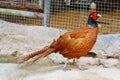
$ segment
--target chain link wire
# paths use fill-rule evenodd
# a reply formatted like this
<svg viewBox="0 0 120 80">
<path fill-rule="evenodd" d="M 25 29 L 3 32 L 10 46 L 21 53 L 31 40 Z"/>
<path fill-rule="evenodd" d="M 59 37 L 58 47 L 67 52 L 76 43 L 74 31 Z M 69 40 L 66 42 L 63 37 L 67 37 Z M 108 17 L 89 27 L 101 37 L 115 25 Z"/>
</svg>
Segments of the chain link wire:
<svg viewBox="0 0 120 80">
<path fill-rule="evenodd" d="M 43 23 L 43 18 L 36 17 L 36 13 L 46 13 L 43 15 L 46 15 L 50 18 L 45 18 L 50 20 L 46 20 L 46 24 L 47 24 L 51 27 L 63 29 L 70 30 L 81 27 L 86 25 L 88 16 L 90 13 L 91 12 L 89 8 L 90 5 L 93 0 L 50 0 L 50 2 L 48 4 L 50 4 L 50 7 L 48 7 L 50 12 L 44 12 L 45 7 L 44 9 L 43 5 L 44 5 L 47 3 L 44 3 L 46 1 L 42 0 L 0 0 L 0 19 L 5 20 L 7 21 L 21 24 L 36 25 L 42 26 L 44 22 L 45 25 L 45 20 Z M 94 0 L 97 6 L 97 10 L 102 16 L 102 18 L 100 18 L 97 20 L 105 23 L 107 24 L 101 24 L 102 26 L 100 29 L 100 33 L 103 34 L 120 33 L 120 0 Z M 24 16 L 24 14 L 20 15 L 19 10 L 27 11 L 31 11 L 32 12 L 29 16 L 29 13 L 28 16 Z M 7 10 L 3 12 L 2 9 L 8 9 L 12 9 L 11 11 L 11 12 L 8 10 Z M 18 12 L 16 11 L 15 15 L 13 15 L 14 11 L 12 11 L 13 9 L 17 10 L 18 10 Z M 34 17 L 31 17 L 31 14 L 35 14 Z M 41 1 L 44 2 L 41 4 Z M 25 14 L 27 14 L 26 12 Z"/>
</svg>

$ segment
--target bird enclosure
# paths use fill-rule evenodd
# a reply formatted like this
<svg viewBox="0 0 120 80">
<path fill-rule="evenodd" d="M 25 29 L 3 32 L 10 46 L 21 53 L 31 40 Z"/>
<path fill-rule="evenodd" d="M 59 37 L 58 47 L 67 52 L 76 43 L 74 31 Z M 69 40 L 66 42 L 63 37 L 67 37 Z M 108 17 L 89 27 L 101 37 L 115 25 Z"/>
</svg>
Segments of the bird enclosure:
<svg viewBox="0 0 120 80">
<path fill-rule="evenodd" d="M 89 8 L 91 3 L 93 0 L 0 0 L 0 18 L 7 21 L 22 24 L 27 24 L 31 25 L 48 26 L 63 29 L 70 30 L 81 27 L 85 25 L 86 25 L 88 16 L 90 13 L 91 12 Z M 118 0 L 94 0 L 94 2 L 95 2 L 97 6 L 97 10 L 102 16 L 102 18 L 99 18 L 98 21 L 99 21 L 103 24 L 101 24 L 100 33 L 104 34 L 113 33 L 120 33 L 120 1 Z M 19 12 L 19 11 L 23 11 L 23 15 L 22 12 Z M 15 10 L 16 10 L 18 11 L 14 11 Z"/>
<path fill-rule="evenodd" d="M 0 69 L 0 80 L 119 80 L 120 78 L 120 0 L 0 0 Z M 98 28 L 90 28 L 85 26 L 87 23 L 88 17 L 92 10 L 90 10 L 90 6 L 93 1 L 96 5 L 97 10 L 103 17 L 97 18 L 98 22 L 101 22 L 101 27 L 98 35 Z M 35 63 L 34 64 L 35 58 L 43 57 Z M 80 27 L 84 27 L 82 29 L 78 29 L 73 31 L 69 31 Z M 70 56 L 72 59 L 68 61 Z M 67 66 L 66 70 L 65 68 L 66 64 Z M 75 58 L 79 58 L 78 60 Z"/>
</svg>

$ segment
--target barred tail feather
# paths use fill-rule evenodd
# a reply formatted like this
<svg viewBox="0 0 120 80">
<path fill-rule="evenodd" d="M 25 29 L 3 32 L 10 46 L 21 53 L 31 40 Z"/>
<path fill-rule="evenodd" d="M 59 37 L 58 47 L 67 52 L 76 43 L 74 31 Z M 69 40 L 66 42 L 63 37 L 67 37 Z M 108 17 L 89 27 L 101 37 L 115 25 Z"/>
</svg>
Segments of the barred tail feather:
<svg viewBox="0 0 120 80">
<path fill-rule="evenodd" d="M 30 59 L 31 58 L 32 58 L 37 55 L 41 54 L 50 48 L 48 47 L 50 46 L 47 46 L 42 49 L 33 53 L 32 53 L 18 57 L 17 59 L 20 60 L 18 59 L 23 60 L 18 62 L 22 63 Z"/>
<path fill-rule="evenodd" d="M 48 55 L 55 51 L 55 49 L 51 48 L 49 48 L 49 49 L 42 53 L 43 54 L 38 55 L 38 57 L 36 57 L 33 61 L 33 63 L 42 58 L 43 57 L 47 56 Z"/>
</svg>

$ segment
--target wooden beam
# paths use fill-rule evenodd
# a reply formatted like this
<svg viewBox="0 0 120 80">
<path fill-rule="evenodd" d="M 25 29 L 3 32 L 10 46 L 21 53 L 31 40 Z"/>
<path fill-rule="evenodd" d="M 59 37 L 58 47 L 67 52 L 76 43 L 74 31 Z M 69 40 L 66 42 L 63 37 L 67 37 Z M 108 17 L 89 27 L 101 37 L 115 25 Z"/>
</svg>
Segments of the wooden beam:
<svg viewBox="0 0 120 80">
<path fill-rule="evenodd" d="M 41 2 L 41 1 L 37 3 L 31 2 L 21 2 L 7 1 L 0 1 L 0 7 L 4 8 L 15 9 L 26 10 L 31 11 L 29 10 L 39 12 L 43 12 L 43 2 Z M 39 3 L 40 3 L 40 4 L 39 5 Z"/>
<path fill-rule="evenodd" d="M 0 8 L 0 14 L 5 14 L 12 15 L 16 15 L 21 16 L 30 17 L 43 18 L 44 16 L 44 14 L 42 13 L 34 12 L 28 11 L 18 10 L 10 9 Z"/>
</svg>

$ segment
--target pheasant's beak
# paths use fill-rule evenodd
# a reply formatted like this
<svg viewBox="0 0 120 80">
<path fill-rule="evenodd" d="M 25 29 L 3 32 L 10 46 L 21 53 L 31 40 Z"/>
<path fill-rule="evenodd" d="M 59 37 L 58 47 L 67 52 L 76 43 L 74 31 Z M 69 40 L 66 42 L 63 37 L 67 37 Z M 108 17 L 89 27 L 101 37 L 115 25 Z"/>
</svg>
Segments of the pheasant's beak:
<svg viewBox="0 0 120 80">
<path fill-rule="evenodd" d="M 99 22 L 98 25 L 99 29 L 101 26 L 101 24 Z M 99 14 L 96 16 L 101 17 L 103 17 Z"/>
<path fill-rule="evenodd" d="M 96 16 L 101 17 L 103 17 L 99 14 Z"/>
</svg>

